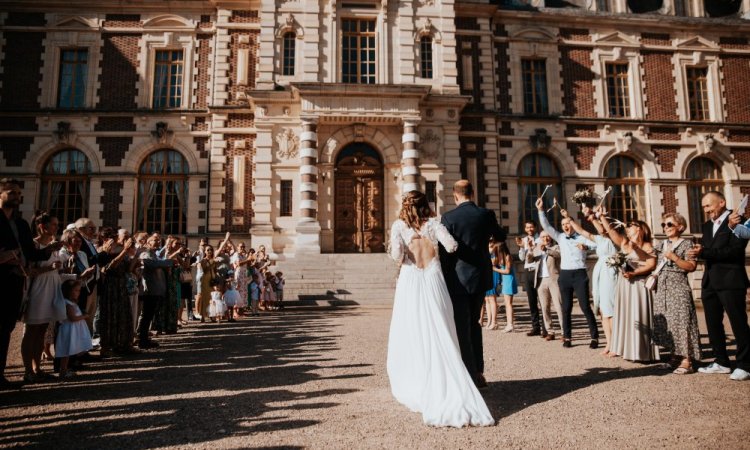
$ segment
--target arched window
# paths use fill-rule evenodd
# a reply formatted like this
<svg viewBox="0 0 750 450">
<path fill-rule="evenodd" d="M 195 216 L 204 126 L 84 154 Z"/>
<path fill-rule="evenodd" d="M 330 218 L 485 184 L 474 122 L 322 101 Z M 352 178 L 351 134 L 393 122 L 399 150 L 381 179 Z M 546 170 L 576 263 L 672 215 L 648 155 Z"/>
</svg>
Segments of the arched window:
<svg viewBox="0 0 750 450">
<path fill-rule="evenodd" d="M 712 17 L 722 17 L 736 14 L 739 12 L 742 5 L 742 0 L 706 0 L 704 3 L 707 16 Z"/>
<path fill-rule="evenodd" d="M 707 192 L 712 191 L 716 191 L 723 192 L 724 182 L 719 167 L 713 160 L 704 157 L 700 157 L 693 160 L 689 165 L 687 170 L 690 229 L 691 233 L 700 233 L 702 224 L 708 220 L 702 209 L 701 203 L 703 195 Z"/>
<path fill-rule="evenodd" d="M 554 161 L 545 154 L 533 153 L 523 158 L 520 167 L 518 191 L 518 203 L 520 207 L 518 222 L 519 230 L 523 230 L 524 221 L 531 220 L 538 224 L 538 216 L 535 204 L 537 198 L 544 192 L 546 185 L 553 185 L 545 194 L 545 205 L 548 209 L 553 203 L 553 198 L 557 198 L 558 202 L 563 203 L 562 178 L 558 167 Z M 552 216 L 548 215 L 552 224 L 558 224 L 560 219 L 558 207 L 549 212 Z"/>
<path fill-rule="evenodd" d="M 295 73 L 295 63 L 296 41 L 296 32 L 288 32 L 283 35 L 282 48 L 282 75 L 287 76 L 293 76 Z"/>
<path fill-rule="evenodd" d="M 658 12 L 663 6 L 663 0 L 628 0 L 627 4 L 631 12 L 636 13 L 649 13 Z"/>
<path fill-rule="evenodd" d="M 421 78 L 433 78 L 433 39 L 429 36 L 422 36 L 420 39 L 420 74 Z"/>
<path fill-rule="evenodd" d="M 605 169 L 606 187 L 612 187 L 612 191 L 608 197 L 608 208 L 611 216 L 624 222 L 635 220 L 646 220 L 646 214 L 644 190 L 644 181 L 640 164 L 630 157 L 622 156 L 615 156 L 608 161 Z"/>
<path fill-rule="evenodd" d="M 186 229 L 186 219 L 188 199 L 188 175 L 189 171 L 186 159 L 178 152 L 168 149 L 163 149 L 151 153 L 142 163 L 139 171 L 137 223 L 136 228 L 150 232 L 157 231 L 170 234 L 184 234 Z"/>
<path fill-rule="evenodd" d="M 42 172 L 39 204 L 39 208 L 46 210 L 52 215 L 57 217 L 63 226 L 73 222 L 77 219 L 88 215 L 89 184 L 88 179 L 91 169 L 89 159 L 80 151 L 72 148 L 63 150 L 55 154 L 47 161 Z"/>
</svg>

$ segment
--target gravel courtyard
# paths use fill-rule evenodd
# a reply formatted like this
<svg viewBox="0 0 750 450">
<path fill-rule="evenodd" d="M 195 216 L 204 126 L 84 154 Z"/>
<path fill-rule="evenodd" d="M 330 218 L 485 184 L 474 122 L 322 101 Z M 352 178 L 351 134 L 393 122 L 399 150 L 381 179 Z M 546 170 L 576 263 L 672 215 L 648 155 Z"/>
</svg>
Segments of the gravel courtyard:
<svg viewBox="0 0 750 450">
<path fill-rule="evenodd" d="M 520 319 L 520 332 L 485 331 L 486 374 L 491 386 L 482 392 L 498 424 L 488 428 L 437 429 L 424 426 L 419 415 L 408 411 L 391 398 L 385 367 L 390 307 L 363 306 L 347 308 L 298 308 L 232 323 L 189 325 L 177 335 L 159 339 L 163 347 L 133 357 L 115 358 L 92 364 L 73 381 L 30 385 L 14 391 L 0 391 L 0 447 L 79 448 L 349 448 L 650 448 L 750 448 L 750 382 L 734 382 L 721 375 L 673 375 L 658 368 L 605 357 L 588 348 L 582 315 L 575 316 L 576 340 L 572 349 L 563 349 L 559 340 L 549 342 L 524 336 L 530 325 Z M 14 333 L 8 377 L 19 380 L 23 371 L 18 353 L 21 326 Z M 529 317 L 522 308 L 516 317 Z"/>
</svg>

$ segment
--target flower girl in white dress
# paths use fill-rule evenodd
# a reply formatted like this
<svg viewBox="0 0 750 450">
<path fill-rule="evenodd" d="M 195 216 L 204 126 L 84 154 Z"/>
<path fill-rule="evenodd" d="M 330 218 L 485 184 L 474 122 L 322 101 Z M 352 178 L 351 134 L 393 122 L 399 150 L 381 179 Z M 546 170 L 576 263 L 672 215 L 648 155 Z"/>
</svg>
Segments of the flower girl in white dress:
<svg viewBox="0 0 750 450">
<path fill-rule="evenodd" d="M 411 410 L 422 413 L 424 423 L 435 426 L 489 426 L 495 423 L 485 403 L 462 361 L 455 328 L 452 305 L 442 272 L 438 254 L 438 242 L 450 253 L 456 251 L 458 244 L 443 225 L 435 219 L 424 194 L 413 190 L 404 197 L 399 219 L 392 225 L 390 243 L 390 256 L 402 264 L 396 288 L 388 348 L 387 369 L 394 397 Z"/>
<path fill-rule="evenodd" d="M 60 323 L 55 343 L 55 357 L 61 358 L 60 365 L 60 379 L 70 378 L 76 374 L 68 369 L 69 357 L 81 354 L 92 349 L 92 338 L 90 332 L 86 323 L 87 315 L 81 313 L 79 306 L 77 304 L 81 289 L 81 282 L 74 280 L 67 280 L 62 284 L 61 288 L 66 304 L 66 310 L 67 318 Z"/>
</svg>

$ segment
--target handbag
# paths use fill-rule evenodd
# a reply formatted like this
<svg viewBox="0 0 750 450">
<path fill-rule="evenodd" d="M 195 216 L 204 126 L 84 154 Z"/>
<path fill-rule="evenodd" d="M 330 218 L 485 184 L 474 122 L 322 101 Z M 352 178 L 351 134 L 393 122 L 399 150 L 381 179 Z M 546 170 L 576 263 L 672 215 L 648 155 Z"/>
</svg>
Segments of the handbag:
<svg viewBox="0 0 750 450">
<path fill-rule="evenodd" d="M 650 291 L 655 291 L 657 286 L 658 275 L 654 275 L 652 272 L 647 278 L 644 283 L 646 288 Z"/>
<path fill-rule="evenodd" d="M 189 270 L 182 270 L 180 273 L 179 278 L 181 283 L 192 283 L 193 279 L 192 272 Z"/>
</svg>

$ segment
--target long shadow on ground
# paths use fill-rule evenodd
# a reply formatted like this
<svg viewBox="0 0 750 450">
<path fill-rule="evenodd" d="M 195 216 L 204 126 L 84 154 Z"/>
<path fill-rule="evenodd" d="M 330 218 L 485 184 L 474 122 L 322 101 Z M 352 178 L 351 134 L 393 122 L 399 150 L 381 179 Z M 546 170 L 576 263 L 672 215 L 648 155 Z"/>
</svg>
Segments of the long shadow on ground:
<svg viewBox="0 0 750 450">
<path fill-rule="evenodd" d="M 310 381 L 331 378 L 369 377 L 368 364 L 338 365 L 325 355 L 337 349 L 336 316 L 359 314 L 351 310 L 297 311 L 228 323 L 189 327 L 177 335 L 163 338 L 159 349 L 130 358 L 109 359 L 93 365 L 70 382 L 26 386 L 22 391 L 0 392 L 0 446 L 15 445 L 53 448 L 119 448 L 140 449 L 203 443 L 231 436 L 250 436 L 256 433 L 302 428 L 314 425 L 319 421 L 299 419 L 295 411 L 336 407 L 330 397 L 353 393 L 356 389 L 299 390 L 294 388 Z M 42 413 L 23 413 L 26 407 L 45 405 Z M 336 373 L 338 369 L 361 368 L 357 373 Z M 325 377 L 318 372 L 327 369 Z"/>
</svg>

